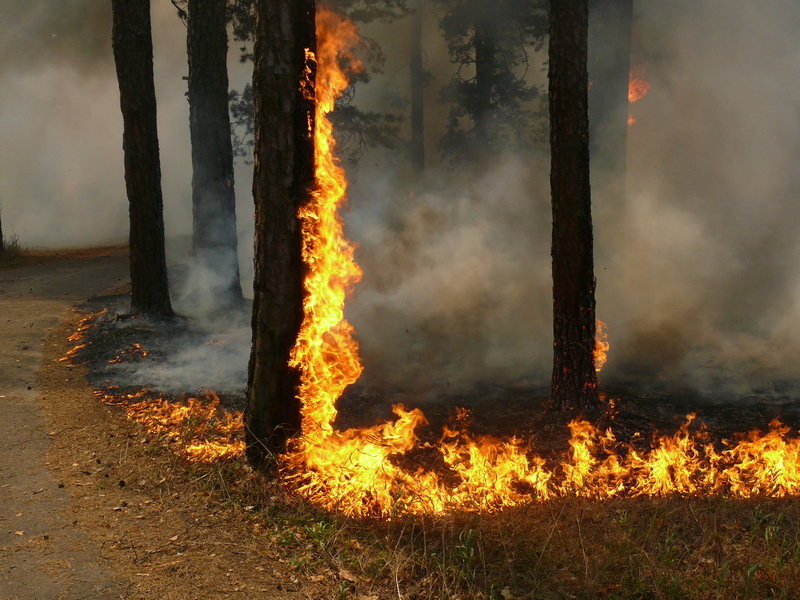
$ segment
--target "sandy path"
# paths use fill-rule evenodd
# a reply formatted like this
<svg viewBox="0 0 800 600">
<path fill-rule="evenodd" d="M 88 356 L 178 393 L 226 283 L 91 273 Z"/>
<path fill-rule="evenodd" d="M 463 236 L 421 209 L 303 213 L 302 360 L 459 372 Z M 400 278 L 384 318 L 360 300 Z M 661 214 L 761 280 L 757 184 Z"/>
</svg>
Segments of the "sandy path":
<svg viewBox="0 0 800 600">
<path fill-rule="evenodd" d="M 46 454 L 50 441 L 41 406 L 42 393 L 36 375 L 41 366 L 43 344 L 50 329 L 58 323 L 59 317 L 68 307 L 127 280 L 127 255 L 124 249 L 115 248 L 98 251 L 42 257 L 15 268 L 0 271 L 0 600 L 119 598 L 124 592 L 124 584 L 116 580 L 100 559 L 99 549 L 72 517 L 70 496 L 48 468 Z"/>
</svg>

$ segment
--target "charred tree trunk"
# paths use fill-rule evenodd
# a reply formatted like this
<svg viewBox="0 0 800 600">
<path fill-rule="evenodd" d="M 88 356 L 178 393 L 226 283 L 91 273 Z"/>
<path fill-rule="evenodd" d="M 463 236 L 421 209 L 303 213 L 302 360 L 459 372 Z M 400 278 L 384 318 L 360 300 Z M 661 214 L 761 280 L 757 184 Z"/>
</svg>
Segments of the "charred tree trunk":
<svg viewBox="0 0 800 600">
<path fill-rule="evenodd" d="M 309 200 L 314 181 L 314 144 L 310 126 L 314 116 L 314 102 L 304 94 L 305 49 L 315 50 L 315 0 L 257 0 L 254 78 L 253 86 L 255 113 L 255 168 L 253 188 L 256 209 L 255 228 L 255 266 L 252 350 L 249 365 L 245 421 L 248 461 L 260 469 L 268 465 L 270 456 L 284 448 L 288 437 L 300 428 L 300 408 L 296 395 L 299 373 L 287 365 L 302 322 L 304 297 L 301 229 L 298 208 Z"/>
<path fill-rule="evenodd" d="M 233 156 L 230 118 L 228 110 L 227 34 L 225 12 L 227 0 L 188 0 L 187 43 L 189 71 L 188 90 L 192 163 L 193 249 L 195 264 L 204 280 L 204 289 L 195 291 L 213 298 L 213 308 L 222 309 L 242 305 L 244 299 L 240 281 L 235 205 Z"/>
<path fill-rule="evenodd" d="M 629 106 L 628 95 L 633 17 L 633 0 L 590 0 L 589 75 L 592 85 L 589 98 L 590 146 L 592 169 L 593 194 L 596 204 L 601 204 L 609 213 L 616 213 L 624 206 L 626 193 L 626 175 L 628 120 Z"/>
<path fill-rule="evenodd" d="M 588 20 L 587 0 L 550 0 L 549 82 L 552 208 L 553 215 L 552 254 L 554 323 L 554 360 L 551 387 L 551 403 L 558 408 L 586 408 L 597 404 L 597 378 L 593 358 L 595 338 L 595 283 L 593 269 L 593 248 L 589 164 L 587 48 Z"/>
<path fill-rule="evenodd" d="M 129 202 L 130 234 L 131 312 L 166 316 L 173 314 L 169 296 L 166 262 L 160 164 L 156 116 L 156 101 L 153 74 L 153 53 L 149 1 L 112 0 L 113 20 L 112 45 L 120 92 L 120 102 L 123 119 L 123 142 L 126 188 Z"/>
<path fill-rule="evenodd" d="M 414 13 L 412 18 L 410 71 L 411 89 L 411 153 L 412 167 L 415 175 L 421 176 L 425 169 L 424 114 L 424 96 L 425 78 L 422 53 L 423 9 L 423 0 L 415 0 Z"/>
</svg>

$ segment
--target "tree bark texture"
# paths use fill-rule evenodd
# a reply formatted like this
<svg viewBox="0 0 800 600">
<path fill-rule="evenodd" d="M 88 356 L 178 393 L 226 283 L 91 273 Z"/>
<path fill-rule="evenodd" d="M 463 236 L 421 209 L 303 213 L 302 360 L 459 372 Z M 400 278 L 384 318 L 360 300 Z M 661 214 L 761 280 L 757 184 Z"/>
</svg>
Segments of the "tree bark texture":
<svg viewBox="0 0 800 600">
<path fill-rule="evenodd" d="M 123 119 L 123 143 L 126 189 L 129 202 L 130 234 L 131 312 L 165 316 L 173 314 L 169 294 L 166 263 L 160 162 L 156 116 L 156 101 L 153 74 L 153 55 L 149 1 L 112 0 L 113 19 L 112 44 L 120 92 L 120 102 Z"/>
<path fill-rule="evenodd" d="M 255 203 L 255 266 L 252 349 L 249 366 L 245 422 L 248 460 L 256 467 L 268 466 L 270 456 L 284 448 L 287 440 L 300 427 L 300 409 L 296 394 L 300 372 L 289 367 L 288 362 L 302 322 L 304 298 L 301 225 L 298 215 L 299 207 L 308 202 L 314 183 L 314 147 L 313 136 L 314 104 L 309 86 L 302 84 L 306 78 L 305 49 L 315 50 L 315 0 L 256 0 L 256 34 L 253 90 L 255 111 L 255 169 L 253 187 Z"/>
<path fill-rule="evenodd" d="M 623 208 L 625 203 L 628 123 L 629 104 L 628 99 L 629 76 L 631 68 L 631 46 L 633 19 L 633 0 L 590 0 L 589 59 L 589 77 L 592 83 L 589 97 L 590 147 L 592 166 L 593 196 L 609 213 L 615 213 Z"/>
<path fill-rule="evenodd" d="M 411 157 L 413 172 L 418 176 L 424 172 L 425 168 L 424 112 L 424 97 L 425 77 L 423 65 L 422 46 L 423 20 L 423 0 L 414 0 L 414 12 L 411 25 L 411 46 L 410 69 L 411 93 Z"/>
<path fill-rule="evenodd" d="M 188 0 L 187 42 L 189 73 L 188 88 L 192 165 L 193 248 L 195 264 L 200 273 L 207 274 L 204 283 L 217 309 L 240 305 L 243 301 L 239 270 L 235 204 L 233 156 L 228 99 L 226 0 Z"/>
<path fill-rule="evenodd" d="M 593 271 L 593 243 L 591 210 L 589 159 L 587 49 L 588 23 L 588 0 L 550 0 L 549 82 L 552 210 L 553 215 L 552 254 L 554 327 L 554 360 L 551 387 L 551 403 L 558 408 L 583 408 L 597 405 L 597 379 L 593 357 L 595 338 L 595 283 Z"/>
</svg>

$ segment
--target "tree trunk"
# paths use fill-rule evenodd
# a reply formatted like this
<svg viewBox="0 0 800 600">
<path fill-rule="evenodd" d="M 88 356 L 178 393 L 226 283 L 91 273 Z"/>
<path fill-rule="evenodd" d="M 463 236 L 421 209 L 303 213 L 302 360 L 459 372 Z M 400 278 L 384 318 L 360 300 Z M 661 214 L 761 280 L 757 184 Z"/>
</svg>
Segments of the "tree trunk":
<svg viewBox="0 0 800 600">
<path fill-rule="evenodd" d="M 166 316 L 173 314 L 169 296 L 165 251 L 160 162 L 156 116 L 156 101 L 153 74 L 153 57 L 149 1 L 112 0 L 113 20 L 112 45 L 120 91 L 120 102 L 123 119 L 123 142 L 126 189 L 129 202 L 130 234 L 131 312 Z"/>
<path fill-rule="evenodd" d="M 410 71 L 411 91 L 411 156 L 413 172 L 417 176 L 422 175 L 425 169 L 424 114 L 424 93 L 425 79 L 422 56 L 423 6 L 423 0 L 415 0 L 414 13 L 412 18 Z"/>
<path fill-rule="evenodd" d="M 627 141 L 629 104 L 628 99 L 633 11 L 633 0 L 590 0 L 589 75 L 592 84 L 589 99 L 590 129 L 593 193 L 596 205 L 610 214 L 617 214 L 624 208 L 626 192 Z"/>
<path fill-rule="evenodd" d="M 287 440 L 300 427 L 300 409 L 296 394 L 300 373 L 287 365 L 303 319 L 303 279 L 305 270 L 301 255 L 302 241 L 298 209 L 309 200 L 314 181 L 313 129 L 314 101 L 304 94 L 306 72 L 305 49 L 315 50 L 315 0 L 256 0 L 256 33 L 253 89 L 255 112 L 255 168 L 253 188 L 256 208 L 255 229 L 255 266 L 252 351 L 249 364 L 245 422 L 248 460 L 256 467 L 267 467 L 270 456 L 284 448 Z"/>
<path fill-rule="evenodd" d="M 589 166 L 587 47 L 588 19 L 587 0 L 550 0 L 549 82 L 552 210 L 553 214 L 552 255 L 554 321 L 554 360 L 551 387 L 551 403 L 558 408 L 586 408 L 597 404 L 597 378 L 593 358 L 595 338 L 595 283 L 593 271 L 593 250 Z"/>
<path fill-rule="evenodd" d="M 202 277 L 203 287 L 197 294 L 204 294 L 213 299 L 213 307 L 218 309 L 242 305 L 243 299 L 239 272 L 235 204 L 233 158 L 230 118 L 228 109 L 227 36 L 225 13 L 226 0 L 188 0 L 187 42 L 189 70 L 188 91 L 192 163 L 193 250 L 195 265 Z"/>
<path fill-rule="evenodd" d="M 488 0 L 476 0 L 474 35 L 475 59 L 475 94 L 472 108 L 475 125 L 475 134 L 476 151 L 479 156 L 485 156 L 490 153 L 491 125 L 493 110 L 493 97 L 496 73 L 497 49 L 496 32 Z"/>
<path fill-rule="evenodd" d="M 5 250 L 5 244 L 2 229 L 1 210 L 0 213 L 0 253 L 4 252 Z"/>
</svg>

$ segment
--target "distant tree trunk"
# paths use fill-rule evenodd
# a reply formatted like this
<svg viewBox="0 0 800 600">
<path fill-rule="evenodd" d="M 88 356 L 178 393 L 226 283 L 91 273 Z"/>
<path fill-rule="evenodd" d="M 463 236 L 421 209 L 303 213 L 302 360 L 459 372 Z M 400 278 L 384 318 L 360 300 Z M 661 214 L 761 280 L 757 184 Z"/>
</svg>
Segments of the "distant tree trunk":
<svg viewBox="0 0 800 600">
<path fill-rule="evenodd" d="M 5 247 L 4 238 L 2 230 L 2 222 L 1 218 L 0 219 L 0 253 L 4 252 L 5 251 Z M 1 217 L 1 211 L 0 212 L 0 217 Z"/>
<path fill-rule="evenodd" d="M 126 188 L 129 202 L 130 234 L 131 312 L 157 315 L 172 315 L 166 265 L 160 162 L 156 116 L 156 101 L 153 74 L 153 57 L 149 1 L 112 0 L 113 20 L 112 45 L 120 91 L 120 102 L 123 119 L 123 142 Z"/>
<path fill-rule="evenodd" d="M 476 0 L 474 36 L 475 58 L 475 94 L 472 108 L 475 125 L 477 151 L 479 155 L 488 155 L 490 151 L 489 145 L 491 137 L 491 122 L 493 110 L 493 97 L 497 66 L 497 46 L 496 31 L 488 0 Z"/>
<path fill-rule="evenodd" d="M 425 168 L 424 110 L 424 94 L 425 80 L 422 51 L 423 13 L 423 0 L 414 0 L 414 13 L 412 18 L 410 71 L 411 89 L 411 156 L 413 172 L 418 176 L 424 172 Z"/>
<path fill-rule="evenodd" d="M 592 83 L 589 97 L 590 147 L 592 167 L 592 185 L 595 204 L 610 213 L 617 214 L 625 204 L 628 121 L 629 106 L 628 95 L 633 17 L 633 0 L 590 0 L 589 61 L 589 76 Z"/>
<path fill-rule="evenodd" d="M 227 60 L 228 41 L 225 16 L 226 0 L 188 0 L 187 44 L 189 70 L 188 91 L 192 163 L 193 249 L 195 265 L 205 275 L 202 292 L 213 298 L 214 309 L 242 305 L 243 297 L 239 272 L 235 204 L 233 158 L 230 118 L 228 108 L 228 83 Z"/>
<path fill-rule="evenodd" d="M 309 200 L 314 181 L 314 144 L 311 130 L 314 114 L 314 101 L 304 95 L 302 83 L 305 77 L 305 49 L 315 50 L 315 0 L 256 0 L 256 33 L 253 89 L 255 112 L 255 169 L 253 187 L 256 209 L 255 232 L 255 266 L 252 351 L 249 366 L 245 423 L 248 461 L 257 468 L 269 465 L 269 456 L 284 449 L 287 439 L 300 427 L 300 409 L 296 394 L 300 372 L 289 367 L 288 362 L 302 322 L 304 296 L 301 227 L 297 209 Z"/>
<path fill-rule="evenodd" d="M 593 248 L 589 170 L 588 91 L 587 58 L 588 8 L 586 0 L 550 0 L 549 82 L 552 210 L 553 214 L 552 253 L 554 323 L 554 360 L 551 387 L 551 403 L 558 408 L 586 408 L 597 404 L 597 379 L 593 357 L 595 338 L 595 283 L 593 269 Z"/>
</svg>

